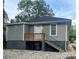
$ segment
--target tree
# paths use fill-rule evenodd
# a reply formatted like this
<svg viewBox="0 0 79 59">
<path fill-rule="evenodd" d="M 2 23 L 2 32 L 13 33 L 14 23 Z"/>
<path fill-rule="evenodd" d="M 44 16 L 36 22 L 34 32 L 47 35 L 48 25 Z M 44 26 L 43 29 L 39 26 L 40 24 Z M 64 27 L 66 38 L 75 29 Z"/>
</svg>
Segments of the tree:
<svg viewBox="0 0 79 59">
<path fill-rule="evenodd" d="M 69 40 L 72 44 L 76 39 L 76 26 L 74 25 L 72 25 L 69 37 Z"/>
<path fill-rule="evenodd" d="M 3 10 L 3 23 L 7 23 L 8 19 L 9 21 L 8 15 L 4 9 Z"/>
<path fill-rule="evenodd" d="M 76 36 L 76 26 L 74 25 L 72 25 L 70 35 L 72 36 Z"/>
<path fill-rule="evenodd" d="M 21 21 L 21 17 L 19 15 L 15 16 L 15 18 L 16 22 L 20 22 Z"/>
<path fill-rule="evenodd" d="M 49 4 L 48 6 L 44 0 L 35 0 L 34 2 L 33 11 L 34 15 L 35 13 L 36 18 L 43 16 L 50 15 L 48 16 L 53 16 L 54 15 L 53 10 L 49 8 Z"/>
<path fill-rule="evenodd" d="M 11 18 L 10 23 L 14 23 L 14 19 L 12 19 Z"/>
<path fill-rule="evenodd" d="M 5 10 L 3 7 L 3 22 L 3 23 L 7 23 L 8 19 L 9 21 L 8 15 Z M 6 1 L 3 0 L 3 6 L 4 8 L 4 2 Z"/>
<path fill-rule="evenodd" d="M 4 24 L 7 23 L 8 19 L 9 21 L 8 15 L 5 10 L 4 7 L 4 2 L 6 1 L 3 0 L 3 49 L 4 48 L 8 47 L 5 45 L 7 44 L 6 39 L 6 26 Z"/>
<path fill-rule="evenodd" d="M 24 22 L 24 18 L 25 19 L 29 20 L 31 18 L 31 14 L 32 10 L 31 9 L 33 5 L 33 2 L 30 0 L 21 0 L 18 5 L 18 9 L 23 11 L 20 13 L 20 16 L 22 16 Z"/>
<path fill-rule="evenodd" d="M 19 14 L 25 22 L 27 20 L 32 20 L 42 16 L 46 16 L 46 15 L 50 16 L 54 16 L 53 10 L 49 8 L 49 4 L 48 6 L 44 0 L 33 0 L 35 1 L 29 0 L 21 0 L 18 4 L 18 9 L 23 11 Z"/>
</svg>

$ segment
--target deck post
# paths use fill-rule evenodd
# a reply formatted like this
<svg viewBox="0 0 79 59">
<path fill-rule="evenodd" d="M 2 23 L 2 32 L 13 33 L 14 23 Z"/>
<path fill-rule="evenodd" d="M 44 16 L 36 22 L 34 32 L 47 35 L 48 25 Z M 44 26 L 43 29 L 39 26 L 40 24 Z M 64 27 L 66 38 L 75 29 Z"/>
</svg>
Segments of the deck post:
<svg viewBox="0 0 79 59">
<path fill-rule="evenodd" d="M 44 41 L 42 41 L 42 49 L 44 52 Z"/>
<path fill-rule="evenodd" d="M 44 52 L 45 48 L 45 35 L 43 34 L 42 46 L 42 49 Z"/>
<path fill-rule="evenodd" d="M 26 45 L 25 47 L 26 44 L 24 36 L 25 36 L 25 24 L 23 24 L 23 41 L 24 49 L 26 49 Z"/>
</svg>

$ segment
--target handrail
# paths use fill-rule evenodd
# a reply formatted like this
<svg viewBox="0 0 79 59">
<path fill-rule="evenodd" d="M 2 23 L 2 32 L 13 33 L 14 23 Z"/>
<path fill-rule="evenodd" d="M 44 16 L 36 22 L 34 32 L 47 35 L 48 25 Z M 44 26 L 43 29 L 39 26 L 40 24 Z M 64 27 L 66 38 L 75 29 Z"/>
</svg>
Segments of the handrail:
<svg viewBox="0 0 79 59">
<path fill-rule="evenodd" d="M 57 41 L 54 37 L 49 36 L 48 34 L 45 34 L 46 36 L 45 37 L 47 37 L 46 39 L 49 39 L 53 41 L 54 40 L 54 41 Z M 52 39 L 54 39 L 52 40 Z"/>
<path fill-rule="evenodd" d="M 46 37 L 49 37 L 47 38 L 51 40 L 54 39 L 54 41 L 58 41 L 56 39 L 46 34 Z M 55 44 L 52 46 L 56 47 L 55 46 L 59 48 L 60 50 L 61 48 Z M 48 39 L 47 42 L 49 42 Z M 50 39 L 50 37 L 51 37 L 51 38 Z M 52 42 L 52 44 L 53 44 L 53 43 Z"/>
<path fill-rule="evenodd" d="M 30 41 L 28 40 L 33 41 L 44 40 L 45 35 L 44 37 L 44 35 L 46 34 L 42 33 L 25 33 L 24 36 L 25 40 L 26 40 Z"/>
</svg>

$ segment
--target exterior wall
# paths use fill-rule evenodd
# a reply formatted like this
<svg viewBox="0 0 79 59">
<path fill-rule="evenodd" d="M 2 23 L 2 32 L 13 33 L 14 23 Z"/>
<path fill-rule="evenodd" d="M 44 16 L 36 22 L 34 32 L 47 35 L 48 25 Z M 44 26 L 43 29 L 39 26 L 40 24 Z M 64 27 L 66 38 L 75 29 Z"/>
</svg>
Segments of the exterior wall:
<svg viewBox="0 0 79 59">
<path fill-rule="evenodd" d="M 52 44 L 53 44 L 59 48 L 64 49 L 62 50 L 67 51 L 68 49 L 68 41 L 66 41 L 66 48 L 65 45 L 65 41 L 48 41 Z"/>
<path fill-rule="evenodd" d="M 34 33 L 34 25 L 30 25 L 29 28 L 29 33 Z"/>
<path fill-rule="evenodd" d="M 48 25 L 43 25 L 43 29 L 42 32 L 48 35 L 49 35 L 50 29 L 49 30 L 50 26 Z"/>
<path fill-rule="evenodd" d="M 6 40 L 23 40 L 23 25 L 14 25 L 10 26 L 7 26 L 6 32 L 7 30 L 6 36 Z"/>
<path fill-rule="evenodd" d="M 47 36 L 46 37 L 47 37 L 47 39 L 50 40 L 48 39 L 48 35 L 52 39 L 52 41 L 68 41 L 68 36 L 69 36 L 69 27 L 70 27 L 68 24 L 65 23 L 61 23 L 59 24 L 59 23 L 57 23 L 57 36 L 50 36 L 50 24 L 45 24 L 45 25 L 39 25 L 39 27 L 42 26 L 44 28 L 42 29 L 42 33 L 45 33 Z M 39 28 L 39 30 L 35 29 L 34 27 L 35 27 L 34 25 L 25 25 L 25 33 L 33 33 L 38 31 L 40 32 L 39 30 L 41 30 L 41 28 Z M 37 25 L 38 26 L 38 25 Z M 52 39 L 53 38 L 53 39 Z"/>
<path fill-rule="evenodd" d="M 43 29 L 42 25 L 34 25 L 34 33 L 42 33 L 42 29 Z"/>
<path fill-rule="evenodd" d="M 50 36 L 50 24 L 48 25 L 44 25 L 43 28 L 43 33 L 46 33 L 48 37 L 49 36 L 51 38 L 50 42 L 52 40 L 52 41 L 56 41 L 54 40 L 59 41 L 66 41 L 66 24 L 57 24 L 57 35 L 55 36 Z M 47 40 L 50 40 L 48 38 L 47 36 Z M 54 39 L 52 39 L 52 38 L 53 38 Z"/>
<path fill-rule="evenodd" d="M 68 28 L 69 25 L 65 23 L 64 24 L 62 23 L 59 24 L 58 22 L 57 27 L 57 36 L 50 36 L 50 24 L 46 25 L 43 26 L 43 31 L 42 32 L 47 34 L 46 37 L 47 40 L 51 42 L 51 44 L 53 44 L 65 50 L 66 52 L 68 49 L 68 42 L 69 30 L 69 26 Z M 50 38 L 50 39 L 49 40 L 49 38 Z"/>
<path fill-rule="evenodd" d="M 26 48 L 25 43 L 26 45 L 25 41 L 19 40 L 8 40 L 7 43 L 7 48 L 12 49 L 25 49 Z"/>
<path fill-rule="evenodd" d="M 29 33 L 29 26 L 28 25 L 24 25 L 24 33 Z"/>
<path fill-rule="evenodd" d="M 6 31 L 7 29 L 6 34 L 7 46 L 7 48 L 12 49 L 25 49 L 24 34 L 23 35 L 24 31 L 24 25 L 13 25 L 11 26 L 7 26 Z"/>
<path fill-rule="evenodd" d="M 26 32 L 23 33 L 34 33 L 34 26 L 32 25 L 27 25 L 23 26 L 25 27 L 24 31 Z"/>
</svg>

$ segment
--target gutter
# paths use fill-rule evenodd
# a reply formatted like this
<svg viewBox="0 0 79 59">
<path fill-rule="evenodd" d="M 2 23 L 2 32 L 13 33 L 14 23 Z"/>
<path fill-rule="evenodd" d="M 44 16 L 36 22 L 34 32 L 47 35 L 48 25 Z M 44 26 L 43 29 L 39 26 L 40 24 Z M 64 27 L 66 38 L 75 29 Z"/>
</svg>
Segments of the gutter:
<svg viewBox="0 0 79 59">
<path fill-rule="evenodd" d="M 63 20 L 61 21 L 46 21 L 34 22 L 23 22 L 15 23 L 11 23 L 3 24 L 7 26 L 10 25 L 17 25 L 26 24 L 30 25 L 31 24 L 46 24 L 55 23 L 68 22 L 72 20 Z"/>
</svg>

